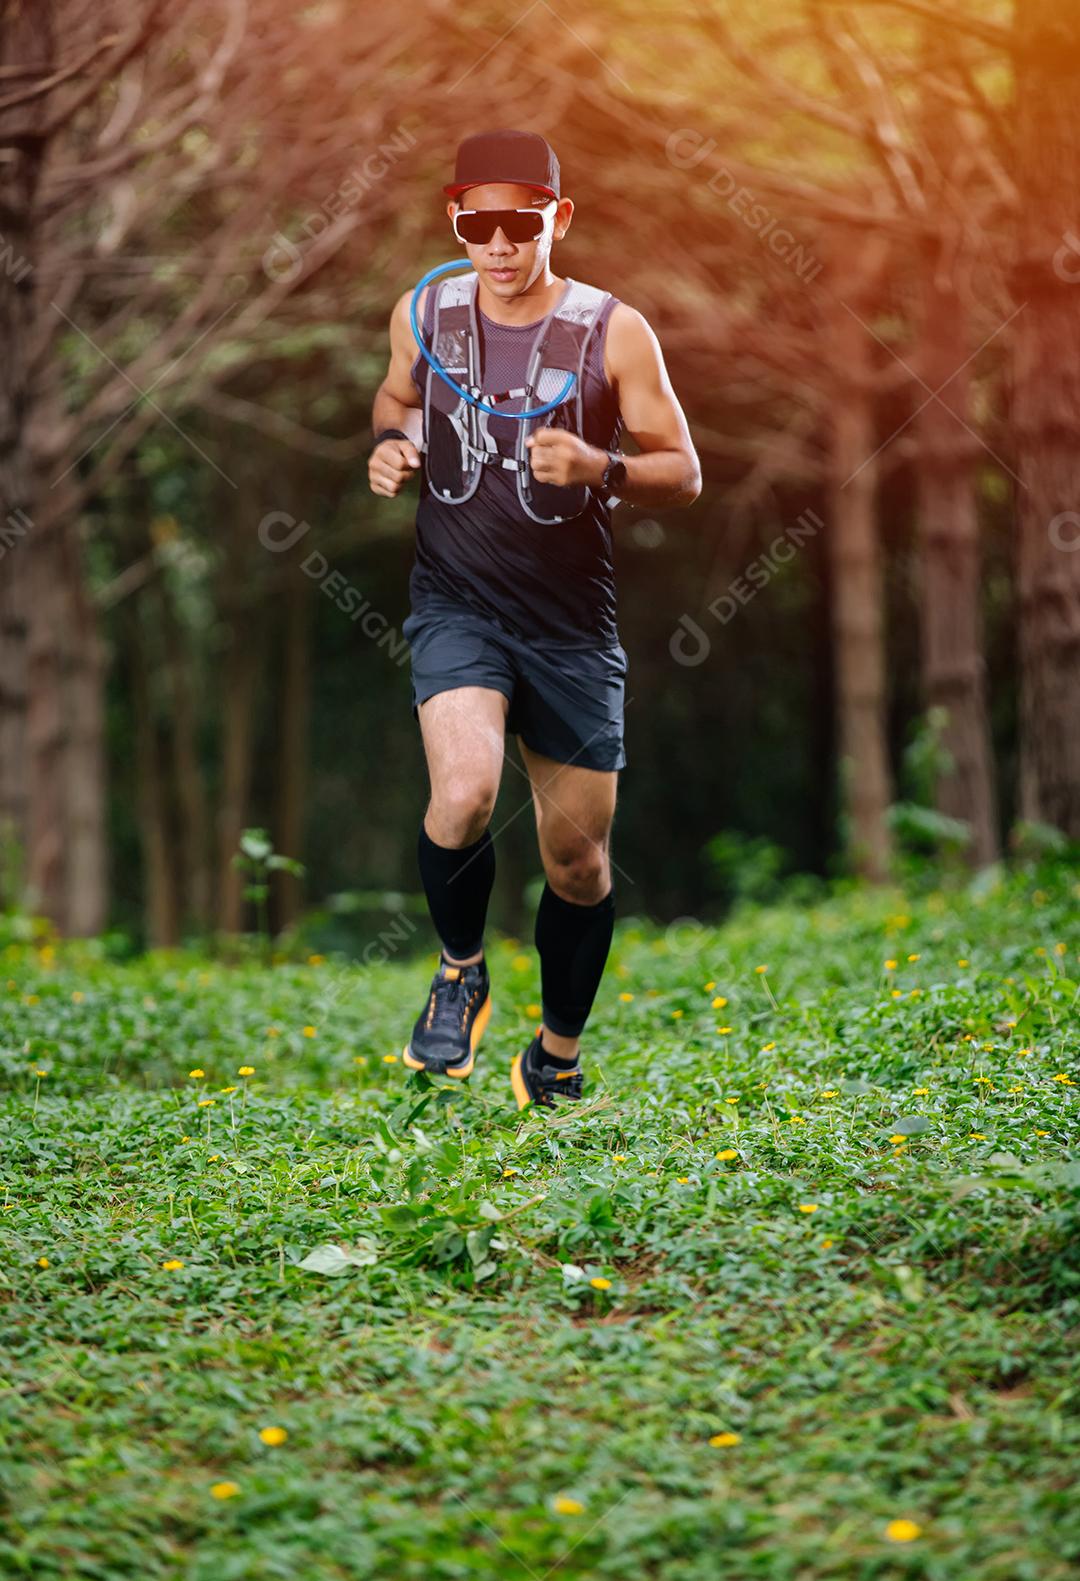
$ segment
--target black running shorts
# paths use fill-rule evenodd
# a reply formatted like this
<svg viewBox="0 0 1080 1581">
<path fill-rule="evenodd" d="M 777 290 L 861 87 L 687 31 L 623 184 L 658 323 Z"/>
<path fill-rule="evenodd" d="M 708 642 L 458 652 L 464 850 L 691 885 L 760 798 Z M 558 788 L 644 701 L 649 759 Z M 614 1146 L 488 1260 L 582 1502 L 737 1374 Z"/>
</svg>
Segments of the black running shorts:
<svg viewBox="0 0 1080 1581">
<path fill-rule="evenodd" d="M 436 693 L 464 686 L 489 687 L 501 692 L 510 700 L 506 728 L 532 750 L 556 761 L 604 771 L 619 770 L 627 765 L 623 739 L 624 691 L 629 658 L 621 645 L 580 649 L 530 644 L 469 606 L 447 601 L 425 605 L 407 616 L 401 628 L 410 648 L 413 714 L 418 719 L 418 706 Z"/>
</svg>

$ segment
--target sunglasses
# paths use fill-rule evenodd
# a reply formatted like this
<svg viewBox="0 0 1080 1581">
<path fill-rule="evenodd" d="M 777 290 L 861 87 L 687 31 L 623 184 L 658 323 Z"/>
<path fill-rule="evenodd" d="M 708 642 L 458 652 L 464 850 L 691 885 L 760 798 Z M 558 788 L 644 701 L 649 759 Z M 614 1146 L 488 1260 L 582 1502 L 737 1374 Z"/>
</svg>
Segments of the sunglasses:
<svg viewBox="0 0 1080 1581">
<path fill-rule="evenodd" d="M 493 239 L 496 229 L 501 228 L 507 240 L 513 243 L 523 243 L 538 239 L 543 233 L 549 218 L 553 216 L 557 201 L 553 199 L 541 207 L 522 208 L 501 210 L 460 210 L 453 216 L 453 229 L 458 241 L 485 246 Z"/>
</svg>

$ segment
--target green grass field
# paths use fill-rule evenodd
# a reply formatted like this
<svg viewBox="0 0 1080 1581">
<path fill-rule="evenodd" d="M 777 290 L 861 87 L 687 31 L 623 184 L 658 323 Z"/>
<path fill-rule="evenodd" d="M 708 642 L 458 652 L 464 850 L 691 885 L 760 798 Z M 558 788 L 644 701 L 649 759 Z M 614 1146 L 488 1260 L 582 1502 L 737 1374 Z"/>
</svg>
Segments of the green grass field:
<svg viewBox="0 0 1080 1581">
<path fill-rule="evenodd" d="M 186 956 L 112 965 L 86 948 L 10 943 L 0 965 L 3 1154 L 0 1381 L 0 1575 L 255 1581 L 550 1576 L 791 1581 L 907 1577 L 941 1581 L 1065 1581 L 1079 1574 L 1080 1164 L 1075 1161 L 1080 1107 L 1080 884 L 1061 870 L 973 894 L 853 894 L 809 907 L 743 913 L 721 930 L 621 922 L 585 1044 L 588 1102 L 555 1118 L 513 1110 L 506 1068 L 538 1019 L 536 953 L 511 939 L 490 944 L 495 1010 L 474 1079 L 453 1089 L 406 1076 L 398 1055 L 433 971 L 435 954 L 354 968 L 328 962 L 232 967 Z"/>
</svg>

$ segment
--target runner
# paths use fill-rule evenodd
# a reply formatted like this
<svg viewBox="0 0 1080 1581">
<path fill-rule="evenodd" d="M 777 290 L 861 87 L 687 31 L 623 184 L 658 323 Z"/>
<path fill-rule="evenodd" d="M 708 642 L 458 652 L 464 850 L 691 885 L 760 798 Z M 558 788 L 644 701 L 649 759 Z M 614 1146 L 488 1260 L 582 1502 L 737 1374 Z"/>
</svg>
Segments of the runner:
<svg viewBox="0 0 1080 1581">
<path fill-rule="evenodd" d="M 507 130 L 470 135 L 459 145 L 446 213 L 473 269 L 424 286 L 415 307 L 425 346 L 445 377 L 418 350 L 411 323 L 412 290 L 400 296 L 390 320 L 390 367 L 374 401 L 369 480 L 374 494 L 393 497 L 417 471 L 421 473 L 409 614 L 402 628 L 410 646 L 413 712 L 420 725 L 432 792 L 418 835 L 419 869 L 442 950 L 438 972 L 402 1056 L 410 1068 L 462 1079 L 470 1074 L 493 1005 L 482 939 L 496 865 L 490 822 L 500 784 L 507 731 L 515 735 L 531 785 L 545 883 L 534 924 L 541 971 L 542 1023 L 536 1036 L 511 1062 L 511 1083 L 519 1108 L 583 1095 L 579 1044 L 610 950 L 615 910 L 609 848 L 618 773 L 625 765 L 623 717 L 627 656 L 617 632 L 610 510 L 619 500 L 646 507 L 689 506 L 702 490 L 698 459 L 655 334 L 641 314 L 605 291 L 552 273 L 551 248 L 569 229 L 575 204 L 560 192 L 560 165 L 547 140 L 535 133 Z M 567 398 L 535 419 L 509 416 L 552 403 L 566 390 Z M 625 429 L 641 452 L 622 456 L 615 447 Z"/>
</svg>

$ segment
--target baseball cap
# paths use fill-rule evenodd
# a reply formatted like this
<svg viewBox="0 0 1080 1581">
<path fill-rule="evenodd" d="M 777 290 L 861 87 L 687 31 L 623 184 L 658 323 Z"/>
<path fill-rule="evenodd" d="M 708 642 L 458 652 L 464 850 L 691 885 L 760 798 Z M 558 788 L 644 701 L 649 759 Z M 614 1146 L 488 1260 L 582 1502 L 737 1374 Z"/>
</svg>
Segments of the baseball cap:
<svg viewBox="0 0 1080 1581">
<path fill-rule="evenodd" d="M 462 140 L 457 150 L 454 180 L 442 188 L 445 194 L 456 199 L 469 187 L 492 183 L 516 183 L 547 192 L 552 197 L 559 198 L 560 172 L 559 162 L 552 148 L 541 134 L 525 131 L 504 129 L 474 134 Z"/>
</svg>

